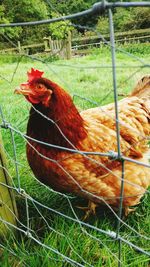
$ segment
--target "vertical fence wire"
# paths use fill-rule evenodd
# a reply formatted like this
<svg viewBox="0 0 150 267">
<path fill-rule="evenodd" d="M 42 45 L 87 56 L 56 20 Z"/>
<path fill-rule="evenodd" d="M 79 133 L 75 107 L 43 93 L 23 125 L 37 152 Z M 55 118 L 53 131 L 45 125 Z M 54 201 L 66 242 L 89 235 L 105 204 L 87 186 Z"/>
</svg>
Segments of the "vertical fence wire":
<svg viewBox="0 0 150 267">
<path fill-rule="evenodd" d="M 119 114 L 118 105 L 118 93 L 117 86 L 116 67 L 116 60 L 115 41 L 114 31 L 113 16 L 112 11 L 113 10 L 109 9 L 109 21 L 110 37 L 111 51 L 112 65 L 113 83 L 114 95 L 115 113 L 116 129 L 116 133 L 117 147 L 118 157 L 117 155 L 118 160 L 121 159 L 121 154 L 120 135 Z M 121 220 L 122 212 L 123 197 L 124 179 L 124 159 L 122 162 L 122 178 L 120 192 L 120 200 L 118 214 L 118 215 Z M 122 241 L 119 239 L 118 238 L 120 227 L 121 222 L 118 220 L 116 232 L 116 239 L 118 239 L 118 262 L 118 267 L 121 267 L 121 245 Z"/>
<path fill-rule="evenodd" d="M 13 148 L 14 160 L 15 165 L 16 175 L 18 183 L 18 190 L 19 194 L 21 190 L 20 187 L 20 178 L 18 164 L 17 158 L 16 145 L 14 135 L 14 133 L 12 129 L 10 129 L 12 144 Z"/>
<path fill-rule="evenodd" d="M 115 110 L 116 128 L 117 147 L 118 154 L 118 158 L 121 158 L 121 154 L 120 139 L 119 119 L 118 102 L 117 82 L 116 71 L 116 65 L 115 42 L 114 31 L 113 18 L 112 11 L 113 10 L 109 9 L 109 22 L 110 36 L 111 52 L 112 64 L 113 82 L 114 96 Z"/>
</svg>

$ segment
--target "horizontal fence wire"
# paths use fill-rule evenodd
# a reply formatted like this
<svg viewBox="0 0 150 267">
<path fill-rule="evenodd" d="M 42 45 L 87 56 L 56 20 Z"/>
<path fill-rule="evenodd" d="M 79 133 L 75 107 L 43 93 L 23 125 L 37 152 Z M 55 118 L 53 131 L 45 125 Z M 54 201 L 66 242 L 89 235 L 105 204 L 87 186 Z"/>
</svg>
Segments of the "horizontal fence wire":
<svg viewBox="0 0 150 267">
<path fill-rule="evenodd" d="M 131 181 L 125 180 L 126 168 L 126 163 L 131 163 L 149 169 L 150 165 L 142 161 L 131 158 L 124 155 L 125 153 L 121 149 L 120 132 L 120 128 L 125 126 L 124 122 L 120 121 L 119 114 L 118 93 L 117 72 L 118 68 L 129 68 L 123 65 L 119 66 L 116 63 L 116 53 L 120 52 L 138 61 L 139 65 L 134 65 L 130 67 L 137 69 L 124 81 L 124 83 L 131 79 L 134 75 L 142 69 L 150 67 L 150 65 L 142 59 L 125 51 L 121 48 L 116 47 L 114 33 L 113 16 L 112 9 L 120 7 L 126 8 L 131 7 L 150 7 L 150 2 L 110 2 L 104 1 L 94 4 L 92 8 L 75 14 L 46 20 L 5 24 L 0 24 L 1 28 L 9 27 L 30 26 L 54 23 L 84 16 L 99 16 L 108 10 L 110 37 L 110 41 L 105 40 L 105 38 L 93 28 L 87 26 L 77 25 L 70 23 L 66 26 L 70 27 L 72 25 L 78 28 L 89 30 L 93 30 L 111 50 L 111 65 L 105 66 L 83 66 L 72 63 L 48 63 L 44 60 L 33 55 L 22 54 L 19 58 L 14 70 L 7 78 L 0 73 L 0 77 L 4 82 L 11 85 L 14 81 L 23 59 L 28 58 L 34 62 L 38 62 L 44 66 L 69 88 L 71 86 L 60 75 L 54 68 L 57 67 L 61 68 L 86 69 L 112 69 L 112 79 L 113 87 L 110 91 L 106 93 L 102 102 L 106 100 L 109 95 L 113 93 L 115 114 L 115 117 L 102 107 L 101 104 L 74 93 L 73 98 L 77 97 L 80 101 L 84 101 L 97 107 L 104 114 L 114 121 L 116 128 L 116 135 L 117 151 L 109 151 L 105 152 L 97 151 L 84 151 L 77 149 L 62 131 L 58 123 L 47 117 L 32 105 L 32 108 L 43 118 L 56 127 L 65 141 L 69 143 L 71 148 L 69 148 L 41 141 L 25 134 L 21 127 L 28 121 L 28 116 L 23 118 L 18 118 L 18 122 L 15 123 L 11 121 L 11 116 L 8 111 L 9 116 L 5 114 L 6 110 L 2 103 L 0 107 L 0 118 L 1 116 L 0 126 L 3 132 L 6 132 L 10 139 L 11 148 L 11 152 L 7 152 L 4 145 L 3 148 L 9 158 L 10 166 L 13 166 L 13 174 L 3 166 L 0 166 L 7 174 L 13 185 L 7 185 L 1 182 L 0 185 L 10 189 L 16 193 L 18 198 L 24 203 L 23 207 L 26 219 L 24 223 L 15 215 L 17 222 L 17 226 L 12 224 L 0 217 L 0 222 L 10 229 L 10 227 L 25 235 L 27 239 L 31 240 L 37 245 L 43 248 L 43 251 L 52 253 L 52 257 L 48 254 L 47 258 L 60 266 L 103 266 L 93 264 L 91 260 L 87 260 L 82 253 L 78 252 L 71 238 L 56 228 L 51 226 L 51 221 L 45 216 L 50 213 L 78 226 L 77 230 L 85 236 L 90 238 L 94 242 L 98 242 L 99 246 L 103 246 L 106 250 L 114 259 L 116 266 L 127 266 L 124 262 L 123 247 L 124 245 L 149 257 L 150 253 L 149 249 L 139 246 L 132 241 L 134 236 L 138 239 L 150 241 L 150 237 L 145 235 L 141 229 L 136 229 L 129 224 L 122 218 L 123 210 L 123 203 L 125 186 L 129 185 L 138 190 L 143 189 L 142 185 L 137 184 Z M 73 203 L 75 197 L 67 194 L 55 191 L 46 185 L 36 179 L 29 169 L 19 158 L 18 148 L 20 141 L 22 146 L 27 143 L 40 158 L 55 163 L 65 175 L 69 177 L 70 181 L 77 186 L 84 195 L 88 197 L 93 197 L 98 201 L 102 202 L 108 209 L 116 221 L 115 227 L 100 227 L 96 225 L 85 222 L 79 218 Z M 38 144 L 46 147 L 53 148 L 59 151 L 63 151 L 72 155 L 79 155 L 93 164 L 98 168 L 102 168 L 115 177 L 120 181 L 120 195 L 115 197 L 119 202 L 119 208 L 116 213 L 113 208 L 109 203 L 110 197 L 100 197 L 84 189 L 66 169 L 61 165 L 61 161 L 50 158 L 39 152 L 36 148 Z M 71 252 L 67 253 L 62 252 L 50 243 L 43 241 L 31 224 L 31 207 L 32 205 L 43 222 L 49 231 L 54 233 L 65 241 Z M 45 189 L 45 193 L 53 197 L 57 195 L 62 201 L 66 201 L 71 214 L 64 212 L 45 203 L 29 191 L 27 185 L 22 186 L 21 176 L 23 172 L 29 175 L 30 180 L 36 181 L 37 185 Z M 120 161 L 121 165 L 121 177 L 115 173 L 98 159 L 107 157 L 112 162 Z M 0 247 L 7 251 L 15 257 L 19 257 L 15 251 L 7 244 L 1 243 Z M 109 244 L 113 242 L 118 244 L 118 250 L 116 254 Z M 136 135 L 140 133 L 127 124 L 126 125 L 126 130 L 134 130 Z M 141 134 L 137 146 L 146 138 Z M 123 232 L 123 228 L 130 232 L 131 236 Z M 145 191 L 147 197 L 150 194 L 147 188 Z M 3 203 L 7 208 L 11 211 L 7 203 Z M 23 262 L 24 266 L 28 266 L 27 262 Z M 8 42 L 12 43 L 11 39 L 7 38 Z M 43 210 L 49 212 L 44 215 Z M 148 142 L 150 137 L 146 136 Z M 106 241 L 101 237 L 106 237 Z M 16 47 L 15 42 L 12 46 Z M 46 2 L 51 5 L 50 1 Z M 66 160 L 65 156 L 62 160 Z M 15 174 L 15 182 L 13 177 Z M 137 196 L 138 194 L 132 196 Z"/>
</svg>

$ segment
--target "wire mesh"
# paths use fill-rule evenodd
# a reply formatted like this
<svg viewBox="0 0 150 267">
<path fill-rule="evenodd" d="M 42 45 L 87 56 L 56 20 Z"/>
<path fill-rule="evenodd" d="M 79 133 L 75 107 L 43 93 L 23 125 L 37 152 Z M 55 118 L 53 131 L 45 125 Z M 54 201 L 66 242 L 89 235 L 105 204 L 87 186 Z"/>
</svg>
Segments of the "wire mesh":
<svg viewBox="0 0 150 267">
<path fill-rule="evenodd" d="M 85 64 L 80 64 L 75 60 L 70 63 L 62 61 L 48 63 L 41 57 L 23 54 L 19 56 L 17 63 L 13 64 L 9 73 L 7 73 L 1 68 L 1 79 L 5 88 L 11 86 L 11 94 L 18 82 L 22 82 L 22 77 L 28 68 L 38 65 L 38 68 L 43 69 L 47 72 L 47 77 L 52 76 L 66 87 L 71 90 L 75 102 L 82 108 L 97 107 L 101 113 L 113 119 L 116 126 L 116 135 L 117 151 L 109 151 L 105 152 L 97 151 L 83 151 L 76 148 L 63 132 L 59 126 L 58 121 L 54 121 L 36 109 L 36 106 L 32 106 L 35 112 L 56 126 L 58 130 L 65 140 L 70 144 L 69 148 L 40 141 L 25 134 L 25 126 L 28 120 L 28 113 L 29 105 L 26 103 L 22 110 L 22 99 L 13 98 L 13 103 L 11 103 L 11 96 L 7 96 L 7 92 L 3 91 L 4 97 L 8 97 L 9 104 L 9 108 L 4 106 L 2 98 L 0 111 L 1 119 L 1 126 L 5 144 L 4 148 L 9 161 L 9 169 L 5 170 L 12 181 L 12 186 L 1 184 L 13 190 L 16 194 L 20 218 L 16 218 L 17 226 L 12 225 L 0 217 L 0 221 L 9 227 L 15 228 L 20 234 L 18 239 L 14 235 L 6 242 L 1 242 L 0 246 L 5 252 L 10 254 L 19 262 L 24 266 L 31 266 L 32 261 L 36 254 L 38 261 L 33 264 L 36 266 L 47 266 L 48 261 L 50 266 L 148 266 L 148 259 L 150 255 L 149 244 L 150 238 L 147 231 L 141 228 L 146 215 L 146 221 L 149 217 L 148 204 L 149 192 L 146 188 L 145 197 L 141 204 L 138 212 L 126 219 L 122 218 L 123 210 L 124 188 L 127 184 L 136 189 L 135 197 L 138 196 L 138 190 L 143 189 L 142 185 L 133 181 L 128 181 L 124 179 L 127 170 L 126 163 L 132 163 L 135 169 L 139 165 L 143 168 L 149 169 L 150 165 L 142 160 L 138 160 L 124 155 L 121 150 L 120 131 L 120 127 L 126 126 L 119 116 L 119 99 L 118 92 L 126 83 L 131 82 L 131 78 L 137 79 L 137 76 L 143 74 L 149 69 L 150 65 L 142 59 L 137 56 L 133 55 L 116 45 L 115 42 L 112 8 L 119 7 L 150 6 L 150 2 L 122 2 L 110 3 L 103 1 L 96 4 L 89 10 L 68 16 L 44 21 L 4 24 L 0 24 L 0 27 L 6 27 L 27 26 L 51 23 L 58 21 L 80 17 L 86 15 L 94 16 L 95 15 L 99 16 L 108 10 L 110 37 L 110 41 L 108 41 L 98 32 L 93 28 L 69 23 L 68 26 L 72 25 L 77 28 L 91 30 L 101 37 L 104 43 L 109 48 L 110 60 L 108 65 L 96 64 L 89 66 Z M 83 188 L 80 183 L 61 165 L 61 161 L 48 157 L 38 151 L 37 147 L 32 144 L 40 144 L 76 155 L 79 155 L 93 163 L 94 168 L 102 168 L 113 175 L 120 181 L 120 195 L 115 198 L 119 200 L 119 208 L 117 213 L 110 204 L 111 197 L 100 197 Z M 25 143 L 29 145 L 40 158 L 55 163 L 68 177 L 72 183 L 76 185 L 85 196 L 92 197 L 96 200 L 102 202 L 105 206 L 100 208 L 99 214 L 89 219 L 88 222 L 83 221 L 81 214 L 76 206 L 85 201 L 73 195 L 55 191 L 35 178 L 26 162 L 25 149 Z M 100 74 L 102 69 L 110 70 L 112 77 L 109 82 L 110 90 L 105 93 L 98 101 L 86 98 L 86 83 L 80 95 L 73 85 L 74 79 L 71 84 L 64 77 L 69 69 L 72 75 L 76 72 L 79 77 L 79 83 L 81 78 L 87 80 L 84 76 L 80 78 L 80 71 L 85 71 L 89 74 L 92 69 Z M 121 176 L 116 173 L 100 161 L 99 158 L 109 157 L 114 162 L 118 160 L 121 162 Z M 125 66 L 116 64 L 116 53 L 121 53 L 135 62 Z M 117 73 L 125 68 L 131 68 L 131 73 L 122 81 L 118 85 Z M 101 104 L 110 102 L 110 97 L 114 99 L 115 107 L 115 117 Z M 129 125 L 125 127 L 139 135 L 139 131 Z M 140 143 L 145 138 L 142 132 L 140 134 Z M 23 62 L 25 58 L 30 59 L 30 63 Z M 61 69 L 65 70 L 63 75 L 61 75 Z M 12 44 L 12 42 L 7 36 L 7 40 Z M 99 85 L 97 90 L 102 90 Z M 17 77 L 21 71 L 20 78 Z M 2 204 L 7 206 L 7 202 Z M 139 63 L 136 66 L 135 61 Z M 17 116 L 13 117 L 16 112 Z"/>
</svg>

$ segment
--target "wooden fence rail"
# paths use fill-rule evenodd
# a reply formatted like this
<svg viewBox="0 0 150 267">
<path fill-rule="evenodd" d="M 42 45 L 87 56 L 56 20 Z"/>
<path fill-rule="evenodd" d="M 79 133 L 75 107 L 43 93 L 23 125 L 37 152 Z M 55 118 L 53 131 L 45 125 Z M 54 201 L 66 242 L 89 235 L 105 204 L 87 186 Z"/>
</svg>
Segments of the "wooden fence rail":
<svg viewBox="0 0 150 267">
<path fill-rule="evenodd" d="M 71 57 L 71 34 L 69 31 L 67 38 L 62 40 L 52 40 L 51 37 L 44 37 L 43 39 L 43 43 L 37 44 L 25 45 L 21 45 L 20 41 L 19 40 L 16 47 L 4 49 L 0 50 L 0 54 L 12 54 L 16 53 L 23 54 L 32 54 L 32 49 L 36 49 L 41 48 L 42 52 L 49 53 L 52 55 L 58 55 L 62 58 L 66 59 L 70 59 Z"/>
<path fill-rule="evenodd" d="M 71 38 L 71 34 L 69 31 L 67 38 L 62 40 L 54 40 L 53 41 L 51 37 L 44 37 L 42 42 L 39 44 L 23 45 L 18 41 L 17 47 L 0 50 L 0 54 L 6 54 L 4 53 L 11 54 L 15 53 L 24 54 L 32 54 L 39 53 L 39 49 L 41 53 L 48 53 L 51 55 L 58 55 L 62 58 L 65 59 L 69 59 L 74 55 L 81 54 L 83 49 L 86 50 L 87 48 L 87 54 L 90 47 L 99 47 L 103 46 L 104 42 L 101 37 L 97 36 L 84 37 L 76 38 Z M 115 33 L 116 42 L 120 43 L 139 42 L 145 42 L 150 40 L 150 29 L 145 29 L 143 30 L 139 30 L 124 32 L 120 33 L 122 32 Z M 103 36 L 107 42 L 108 40 L 109 42 L 109 34 L 107 34 Z"/>
<path fill-rule="evenodd" d="M 121 38 L 125 37 L 124 38 L 126 37 L 127 38 L 136 36 L 135 37 L 141 36 L 141 37 L 146 35 L 150 35 L 150 30 L 149 28 L 147 29 L 143 29 L 131 31 L 119 32 L 115 32 L 115 38 L 117 39 L 123 37 Z M 86 42 L 97 39 L 101 39 L 102 38 L 97 35 L 93 35 L 95 36 L 81 37 L 77 38 L 73 38 L 73 41 L 76 42 L 80 42 L 80 41 L 84 42 L 88 41 Z M 110 35 L 108 34 L 103 34 L 103 37 L 108 40 Z"/>
</svg>

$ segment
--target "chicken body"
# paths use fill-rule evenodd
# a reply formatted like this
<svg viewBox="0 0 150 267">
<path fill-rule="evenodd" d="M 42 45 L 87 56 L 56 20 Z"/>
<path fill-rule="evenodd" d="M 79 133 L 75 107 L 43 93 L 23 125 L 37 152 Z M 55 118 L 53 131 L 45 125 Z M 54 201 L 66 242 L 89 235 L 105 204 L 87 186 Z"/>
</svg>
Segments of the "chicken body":
<svg viewBox="0 0 150 267">
<path fill-rule="evenodd" d="M 42 145 L 33 142 L 27 145 L 27 155 L 29 163 L 36 177 L 56 190 L 66 192 L 70 192 L 87 198 L 95 202 L 106 202 L 114 206 L 118 206 L 120 199 L 120 192 L 122 176 L 122 165 L 120 161 L 116 161 L 107 157 L 102 157 L 98 155 L 90 155 L 76 154 L 65 151 L 65 152 L 58 149 L 46 148 Z M 150 155 L 150 151 L 148 148 L 146 137 L 150 131 L 150 126 L 148 122 L 148 115 L 146 107 L 143 101 L 135 97 L 125 99 L 119 103 L 120 131 L 120 138 L 122 155 L 130 157 L 144 163 L 148 164 L 148 155 Z M 87 134 L 87 136 L 73 148 L 81 151 L 98 152 L 106 153 L 110 151 L 114 151 L 117 152 L 117 148 L 114 107 L 111 104 L 102 108 L 104 109 L 98 108 L 91 109 L 81 112 L 81 114 Z M 125 173 L 124 194 L 123 206 L 133 206 L 137 204 L 150 183 L 150 169 L 131 162 L 125 162 Z M 30 127 L 29 129 L 28 136 L 32 135 Z M 34 138 L 40 138 L 34 134 Z M 41 140 L 46 142 L 49 140 Z M 48 143 L 52 143 L 50 139 Z"/>
<path fill-rule="evenodd" d="M 44 98 L 31 108 L 27 131 L 27 135 L 37 140 L 48 143 L 49 145 L 30 140 L 27 145 L 27 155 L 28 161 L 33 172 L 37 178 L 54 189 L 63 192 L 70 192 L 88 199 L 96 203 L 107 203 L 115 207 L 119 206 L 120 200 L 121 182 L 124 178 L 123 204 L 125 208 L 138 204 L 145 191 L 150 184 L 150 168 L 145 167 L 128 161 L 124 161 L 124 177 L 122 175 L 122 161 L 109 157 L 91 154 L 85 156 L 82 151 L 107 153 L 111 151 L 117 152 L 116 126 L 114 105 L 110 104 L 100 108 L 99 107 L 83 111 L 79 114 L 70 97 L 61 87 L 44 78 L 39 80 L 31 81 L 30 87 L 34 88 L 38 84 L 43 84 L 44 88 L 51 90 L 51 96 L 47 102 Z M 149 150 L 147 138 L 150 134 L 150 102 L 148 97 L 144 100 L 136 96 L 131 96 L 118 102 L 119 115 L 120 137 L 120 146 L 122 155 L 144 163 L 149 165 L 150 150 Z M 80 150 L 76 153 L 72 153 L 69 149 Z M 67 148 L 69 151 L 60 149 L 59 146 Z M 39 98 L 34 96 L 34 100 Z"/>
</svg>

